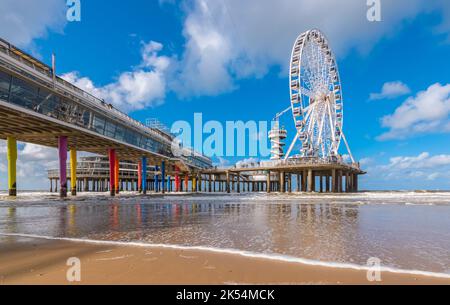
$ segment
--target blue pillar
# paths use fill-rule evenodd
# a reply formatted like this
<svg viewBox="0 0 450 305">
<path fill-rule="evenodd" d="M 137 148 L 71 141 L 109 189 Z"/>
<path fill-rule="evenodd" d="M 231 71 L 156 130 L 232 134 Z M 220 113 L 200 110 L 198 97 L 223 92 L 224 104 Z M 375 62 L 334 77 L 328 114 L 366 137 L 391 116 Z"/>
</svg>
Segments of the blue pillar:
<svg viewBox="0 0 450 305">
<path fill-rule="evenodd" d="M 167 178 L 167 188 L 168 192 L 171 192 L 172 191 L 171 184 L 171 178 L 169 175 Z"/>
<path fill-rule="evenodd" d="M 164 195 L 165 191 L 165 183 L 166 179 L 165 174 L 165 161 L 162 161 L 161 166 L 161 172 L 162 188 L 162 192 Z"/>
<path fill-rule="evenodd" d="M 146 157 L 142 157 L 142 188 L 143 194 L 146 194 L 147 192 L 147 159 Z"/>
<path fill-rule="evenodd" d="M 159 177 L 156 173 L 159 169 L 159 167 L 157 166 L 155 166 L 154 184 L 154 186 L 155 192 L 159 192 Z"/>
</svg>

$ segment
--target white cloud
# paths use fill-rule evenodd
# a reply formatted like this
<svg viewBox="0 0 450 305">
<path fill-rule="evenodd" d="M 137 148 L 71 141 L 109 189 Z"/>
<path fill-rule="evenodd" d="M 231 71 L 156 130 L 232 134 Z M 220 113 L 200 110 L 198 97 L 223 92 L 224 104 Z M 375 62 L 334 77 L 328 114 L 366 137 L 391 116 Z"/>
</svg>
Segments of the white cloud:
<svg viewBox="0 0 450 305">
<path fill-rule="evenodd" d="M 41 0 L 37 1 L 21 0 L 0 0 L 0 11 L 2 16 L 0 19 L 0 37 L 1 37 L 21 47 L 27 47 L 31 43 L 33 39 L 38 38 L 45 37 L 49 31 L 61 31 L 66 23 L 66 5 L 64 0 Z"/>
<path fill-rule="evenodd" d="M 424 152 L 414 157 L 407 157 L 403 156 L 399 157 L 394 157 L 390 159 L 390 163 L 387 168 L 394 169 L 431 169 L 443 167 L 450 166 L 450 155 L 439 155 L 431 156 L 428 152 Z"/>
<path fill-rule="evenodd" d="M 22 190 L 46 190 L 49 186 L 49 182 L 47 178 L 47 169 L 59 169 L 58 153 L 56 148 L 42 146 L 34 144 L 18 142 L 17 178 L 18 187 Z M 6 141 L 0 140 L 0 188 L 4 190 L 7 186 L 7 157 Z M 87 156 L 93 156 L 93 154 L 85 152 L 78 152 L 77 155 L 78 159 Z M 70 160 L 70 154 L 68 154 L 68 160 Z"/>
<path fill-rule="evenodd" d="M 240 161 L 236 163 L 236 167 L 240 168 L 254 165 L 259 163 L 259 159 L 255 158 L 249 158 Z"/>
<path fill-rule="evenodd" d="M 392 99 L 398 97 L 409 94 L 411 91 L 409 87 L 405 84 L 400 81 L 397 81 L 393 82 L 388 82 L 384 84 L 380 93 L 371 93 L 370 96 L 370 100 Z"/>
<path fill-rule="evenodd" d="M 367 174 L 361 178 L 370 188 L 387 189 L 447 189 L 450 182 L 450 155 L 446 154 L 436 155 L 432 155 L 426 151 L 415 156 L 398 156 L 390 158 L 387 163 L 377 163 L 376 160 L 380 158 L 365 158 L 372 161 L 363 167 Z"/>
<path fill-rule="evenodd" d="M 153 41 L 148 43 L 144 43 L 141 50 L 142 60 L 139 66 L 132 71 L 122 73 L 115 82 L 102 87 L 97 87 L 89 78 L 80 76 L 78 72 L 70 72 L 63 75 L 63 78 L 99 98 L 111 103 L 123 111 L 128 111 L 137 110 L 158 105 L 163 101 L 167 90 L 165 73 L 171 64 L 171 60 L 169 57 L 157 55 L 162 50 L 163 45 Z"/>
<path fill-rule="evenodd" d="M 223 167 L 228 166 L 230 165 L 230 161 L 226 159 L 221 157 L 217 157 L 217 162 L 214 162 L 214 166 L 216 166 Z"/>
<path fill-rule="evenodd" d="M 17 181 L 19 189 L 23 190 L 38 189 L 47 189 L 49 184 L 47 179 L 47 169 L 54 168 L 58 168 L 58 157 L 56 149 L 28 143 L 20 143 L 19 141 L 18 146 L 17 175 Z M 0 185 L 2 189 L 7 188 L 7 172 L 6 141 L 0 141 Z"/>
<path fill-rule="evenodd" d="M 360 165 L 363 167 L 373 164 L 374 160 L 373 158 L 367 157 L 365 158 L 361 158 L 363 159 L 359 160 Z"/>
<path fill-rule="evenodd" d="M 450 28 L 445 11 L 450 9 L 450 2 L 440 0 L 406 0 L 386 1 L 382 3 L 382 22 L 369 23 L 366 18 L 367 8 L 366 1 L 358 0 L 280 0 L 275 2 L 267 0 L 229 0 L 225 1 L 209 0 L 197 0 L 193 1 L 184 1 L 182 6 L 187 10 L 183 33 L 186 39 L 186 46 L 171 87 L 182 96 L 214 95 L 233 90 L 236 86 L 236 79 L 248 77 L 262 77 L 271 67 L 280 66 L 284 75 L 287 70 L 291 47 L 298 34 L 314 27 L 321 29 L 329 38 L 331 46 L 338 56 L 342 56 L 352 49 L 356 49 L 363 53 L 369 52 L 375 43 L 382 38 L 392 36 L 404 26 L 405 21 L 414 19 L 420 13 L 445 9 L 442 22 L 439 26 L 440 32 L 448 32 Z"/>
<path fill-rule="evenodd" d="M 409 98 L 391 114 L 382 118 L 382 126 L 391 129 L 377 138 L 380 140 L 401 139 L 410 137 L 421 134 L 436 132 L 450 132 L 450 83 L 444 86 L 438 83 L 431 86 L 425 91 L 420 92 L 414 97 Z"/>
</svg>

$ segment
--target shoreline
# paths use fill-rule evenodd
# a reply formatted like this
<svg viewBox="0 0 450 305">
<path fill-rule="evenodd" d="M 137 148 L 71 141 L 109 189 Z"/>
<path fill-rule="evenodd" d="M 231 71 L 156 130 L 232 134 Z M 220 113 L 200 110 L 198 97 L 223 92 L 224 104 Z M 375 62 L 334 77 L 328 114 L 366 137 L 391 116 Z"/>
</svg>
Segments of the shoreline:
<svg viewBox="0 0 450 305">
<path fill-rule="evenodd" d="M 422 284 L 443 284 L 450 285 L 450 278 L 408 273 L 381 271 L 382 282 L 368 282 L 367 277 L 367 270 L 353 268 L 335 267 L 269 258 L 261 256 L 241 255 L 223 250 L 204 249 L 192 247 L 186 247 L 116 242 L 47 238 L 19 235 L 0 235 L 4 239 L 12 238 L 11 242 L 4 243 L 5 249 L 0 252 L 0 284 L 70 284 L 66 279 L 66 273 L 69 267 L 65 265 L 69 257 L 78 257 L 81 262 L 82 284 L 248 284 L 360 284 L 364 285 L 377 284 L 405 284 L 409 285 Z M 18 237 L 26 241 L 17 241 Z"/>
</svg>

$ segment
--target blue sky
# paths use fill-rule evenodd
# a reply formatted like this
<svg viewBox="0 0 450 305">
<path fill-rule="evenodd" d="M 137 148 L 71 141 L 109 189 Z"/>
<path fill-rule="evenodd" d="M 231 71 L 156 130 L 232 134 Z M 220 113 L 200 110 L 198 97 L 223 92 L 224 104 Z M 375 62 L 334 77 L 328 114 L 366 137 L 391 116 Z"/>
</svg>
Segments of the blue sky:
<svg viewBox="0 0 450 305">
<path fill-rule="evenodd" d="M 39 5 L 22 0 L 1 0 L 0 36 L 18 45 L 50 64 L 51 52 L 57 54 L 57 71 L 80 86 L 110 101 L 138 120 L 156 117 L 169 126 L 176 120 L 192 121 L 194 112 L 202 112 L 205 120 L 231 121 L 271 120 L 275 114 L 289 106 L 288 76 L 287 69 L 291 47 L 297 35 L 311 28 L 319 28 L 327 35 L 338 60 L 344 93 L 345 116 L 344 129 L 353 153 L 369 173 L 361 182 L 363 189 L 450 189 L 450 183 L 450 87 L 450 2 L 443 0 L 381 1 L 382 22 L 369 23 L 366 18 L 367 7 L 365 0 L 315 0 L 247 1 L 231 0 L 149 1 L 140 0 L 126 1 L 81 0 L 81 22 L 68 22 L 65 17 L 67 7 L 64 0 L 42 0 Z M 47 182 L 42 179 L 46 167 L 56 166 L 56 153 L 51 149 L 21 144 L 19 160 L 19 188 L 47 188 Z M 281 120 L 292 134 L 292 118 L 288 115 Z M 26 167 L 33 169 L 33 177 L 20 181 Z M 5 173 L 7 163 L 2 153 L 0 172 Z M 0 178 L 0 188 L 4 188 L 6 181 L 3 173 Z M 0 152 L 4 151 L 4 143 L 0 143 Z M 238 158 L 230 158 L 227 162 L 234 162 Z"/>
</svg>

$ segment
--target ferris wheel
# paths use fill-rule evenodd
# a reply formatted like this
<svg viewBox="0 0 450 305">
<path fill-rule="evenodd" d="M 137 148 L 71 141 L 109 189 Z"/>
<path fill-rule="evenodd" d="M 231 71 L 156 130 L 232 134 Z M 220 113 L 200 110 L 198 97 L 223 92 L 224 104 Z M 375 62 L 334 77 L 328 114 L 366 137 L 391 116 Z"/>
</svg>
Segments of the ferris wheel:
<svg viewBox="0 0 450 305">
<path fill-rule="evenodd" d="M 343 138 L 353 161 L 347 142 L 343 133 L 343 114 L 344 107 L 342 89 L 338 68 L 335 57 L 324 35 L 318 30 L 314 29 L 303 33 L 297 38 L 293 47 L 290 63 L 290 88 L 291 108 L 297 132 L 296 136 L 286 156 L 288 158 L 297 140 L 301 142 L 300 156 L 305 157 L 313 157 L 324 158 L 338 156 L 338 152 L 341 141 Z"/>
</svg>

